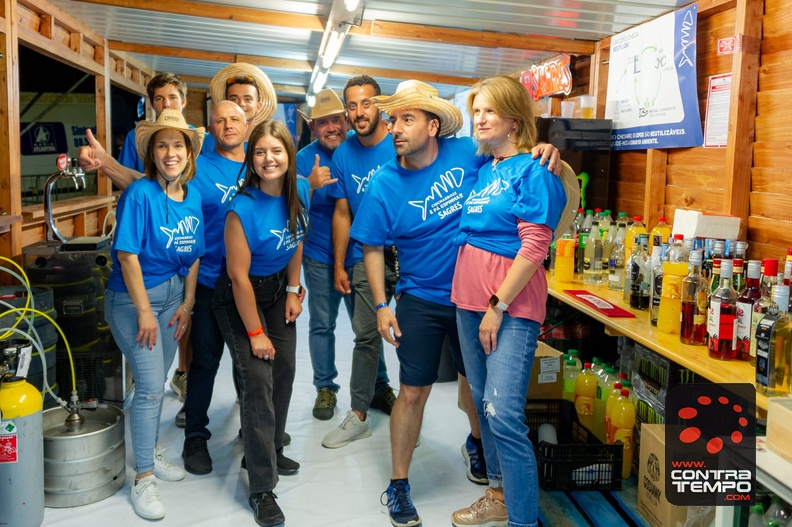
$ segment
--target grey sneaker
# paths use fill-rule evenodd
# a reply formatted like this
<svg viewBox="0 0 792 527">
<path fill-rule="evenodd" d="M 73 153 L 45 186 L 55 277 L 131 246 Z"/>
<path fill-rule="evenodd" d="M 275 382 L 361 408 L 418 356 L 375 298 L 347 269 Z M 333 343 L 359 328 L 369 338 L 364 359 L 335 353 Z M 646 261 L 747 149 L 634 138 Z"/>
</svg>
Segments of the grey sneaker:
<svg viewBox="0 0 792 527">
<path fill-rule="evenodd" d="M 368 415 L 362 423 L 351 409 L 344 420 L 339 427 L 333 430 L 324 437 L 322 444 L 325 448 L 340 448 L 345 446 L 353 441 L 369 437 L 372 435 L 369 425 Z"/>
<path fill-rule="evenodd" d="M 185 400 L 187 389 L 187 372 L 174 371 L 173 377 L 171 378 L 169 386 L 172 390 L 177 396 L 180 402 L 184 402 Z"/>
<path fill-rule="evenodd" d="M 314 418 L 325 421 L 329 420 L 333 417 L 337 399 L 335 392 L 328 388 L 322 388 L 317 391 L 316 398 L 312 413 Z"/>
</svg>

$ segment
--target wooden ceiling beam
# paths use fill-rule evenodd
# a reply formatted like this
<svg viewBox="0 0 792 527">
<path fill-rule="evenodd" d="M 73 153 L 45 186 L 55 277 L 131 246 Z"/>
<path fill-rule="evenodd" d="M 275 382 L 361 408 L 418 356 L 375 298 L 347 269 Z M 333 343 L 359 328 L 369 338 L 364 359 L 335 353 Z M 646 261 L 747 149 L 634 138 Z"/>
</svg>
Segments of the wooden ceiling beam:
<svg viewBox="0 0 792 527">
<path fill-rule="evenodd" d="M 307 94 L 305 86 L 299 86 L 273 83 L 273 86 L 276 92 L 281 93 L 286 93 L 303 96 Z M 206 85 L 210 85 L 211 78 L 202 76 L 178 74 L 185 82 L 195 84 Z"/>
<path fill-rule="evenodd" d="M 176 57 L 197 60 L 220 62 L 224 63 L 245 62 L 266 68 L 285 69 L 307 72 L 312 71 L 314 64 L 309 61 L 282 59 L 260 56 L 225 53 L 132 43 L 109 41 L 109 46 L 113 50 L 144 54 Z M 375 77 L 407 80 L 412 79 L 419 80 L 424 82 L 457 85 L 472 85 L 478 78 L 456 76 L 422 72 L 358 66 L 348 66 L 336 64 L 331 70 L 331 74 L 350 75 L 366 74 Z"/>
</svg>

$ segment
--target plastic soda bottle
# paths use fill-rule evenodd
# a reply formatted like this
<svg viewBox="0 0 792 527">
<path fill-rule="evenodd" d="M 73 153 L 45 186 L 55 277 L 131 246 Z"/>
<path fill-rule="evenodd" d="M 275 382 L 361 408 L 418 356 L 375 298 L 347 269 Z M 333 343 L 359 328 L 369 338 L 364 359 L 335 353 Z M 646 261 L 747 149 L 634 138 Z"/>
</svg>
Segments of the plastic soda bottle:
<svg viewBox="0 0 792 527">
<path fill-rule="evenodd" d="M 606 368 L 599 374 L 596 396 L 594 403 L 594 434 L 600 441 L 605 442 L 606 434 L 605 421 L 606 403 L 614 384 L 616 380 L 616 372 L 611 368 Z"/>
<path fill-rule="evenodd" d="M 628 227 L 626 235 L 625 244 L 626 253 L 631 254 L 633 245 L 636 238 L 641 234 L 647 234 L 646 229 L 642 222 L 642 216 L 634 216 L 632 225 Z"/>
<path fill-rule="evenodd" d="M 650 234 L 652 241 L 656 235 L 660 237 L 660 241 L 659 245 L 669 242 L 671 235 L 671 231 L 670 227 L 666 223 L 666 217 L 659 217 L 658 222 L 653 228 Z"/>
<path fill-rule="evenodd" d="M 766 527 L 766 523 L 764 518 L 763 507 L 761 504 L 756 504 L 750 508 L 750 514 L 748 522 L 748 527 Z"/>
<path fill-rule="evenodd" d="M 688 272 L 688 262 L 663 262 L 663 272 L 661 296 L 658 314 L 658 321 L 657 326 L 659 331 L 675 335 L 680 333 L 681 307 L 682 282 Z"/>
<path fill-rule="evenodd" d="M 580 422 L 589 430 L 593 430 L 593 423 L 594 401 L 596 397 L 597 387 L 597 377 L 591 369 L 592 363 L 585 363 L 584 368 L 577 377 L 575 384 L 575 398 L 574 403 Z"/>
<path fill-rule="evenodd" d="M 607 441 L 607 431 L 611 413 L 613 403 L 621 394 L 622 389 L 624 389 L 624 385 L 622 384 L 626 381 L 620 379 L 615 382 L 614 383 L 608 395 L 606 403 L 605 417 L 604 420 L 606 432 L 606 443 Z"/>
<path fill-rule="evenodd" d="M 579 373 L 575 360 L 569 359 L 565 361 L 563 373 L 563 399 L 574 402 L 575 398 L 575 383 Z"/>
<path fill-rule="evenodd" d="M 569 358 L 575 361 L 578 372 L 579 371 L 583 369 L 583 364 L 579 357 L 579 355 L 578 350 L 574 349 L 570 349 L 568 350 Z"/>
<path fill-rule="evenodd" d="M 622 477 L 625 479 L 629 477 L 631 471 L 633 447 L 633 431 L 635 424 L 636 412 L 633 403 L 629 397 L 629 391 L 623 389 L 620 395 L 613 403 L 607 431 L 607 444 L 614 444 L 620 441 L 624 444 L 623 456 Z"/>
</svg>

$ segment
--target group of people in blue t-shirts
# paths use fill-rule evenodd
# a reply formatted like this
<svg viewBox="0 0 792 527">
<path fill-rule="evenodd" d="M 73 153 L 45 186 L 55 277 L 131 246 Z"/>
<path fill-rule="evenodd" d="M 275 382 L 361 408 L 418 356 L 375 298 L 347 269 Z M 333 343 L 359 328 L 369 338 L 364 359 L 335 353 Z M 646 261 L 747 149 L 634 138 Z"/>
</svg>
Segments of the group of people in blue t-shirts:
<svg viewBox="0 0 792 527">
<path fill-rule="evenodd" d="M 268 98 L 258 73 L 228 74 L 212 85 L 220 91 L 208 125 L 215 143 L 212 152 L 201 155 L 205 129 L 189 127 L 179 109 L 162 108 L 155 122 L 139 122 L 133 142 L 142 163 L 143 177 L 125 175 L 95 143 L 81 160 L 90 168 L 101 167 L 131 181 L 119 200 L 107 300 L 107 321 L 134 374 L 136 386 L 131 415 L 136 477 L 130 493 L 136 513 L 147 520 L 165 516 L 156 481 L 183 480 L 186 470 L 165 458 L 157 443 L 164 386 L 180 340 L 192 333 L 197 369 L 187 392 L 184 467 L 194 475 L 211 472 L 206 412 L 223 343 L 230 351 L 240 404 L 241 436 L 245 444 L 242 466 L 249 471 L 249 501 L 258 525 L 273 526 L 286 521 L 273 492 L 279 476 L 296 472 L 300 465 L 282 455 L 286 421 L 295 373 L 296 325 L 305 292 L 300 284 L 304 240 L 312 231 L 312 199 L 330 217 L 336 196 L 358 195 L 349 236 L 360 244 L 343 244 L 343 254 L 333 260 L 345 266 L 359 250 L 380 335 L 398 349 L 401 387 L 391 413 L 393 475 L 383 497 L 393 526 L 412 527 L 422 523 L 411 497 L 407 473 L 444 340 L 451 340 L 453 363 L 470 390 L 471 427 L 483 448 L 484 483 L 491 485 L 479 501 L 451 515 L 455 526 L 498 525 L 518 527 L 538 525 L 538 486 L 534 456 L 524 420 L 523 408 L 547 292 L 542 262 L 555 233 L 565 231 L 577 205 L 577 180 L 552 147 L 536 147 L 532 100 L 519 82 L 507 77 L 488 78 L 474 85 L 467 101 L 478 143 L 452 137 L 462 125 L 461 112 L 428 85 L 415 81 L 403 82 L 392 97 L 376 95 L 360 103 L 389 114 L 387 147 L 396 156 L 375 170 L 352 178 L 335 178 L 317 168 L 331 159 L 318 149 L 309 174 L 298 175 L 298 155 L 285 124 L 271 119 L 274 93 Z M 397 309 L 392 314 L 386 293 L 386 247 L 398 247 Z M 238 105 L 225 101 L 229 87 L 252 84 L 251 98 Z M 367 399 L 374 392 L 377 348 L 373 354 Z M 345 128 L 339 142 L 365 149 Z M 323 224 L 317 228 L 331 244 L 336 231 Z M 358 185 L 364 192 L 344 193 L 344 185 Z"/>
</svg>

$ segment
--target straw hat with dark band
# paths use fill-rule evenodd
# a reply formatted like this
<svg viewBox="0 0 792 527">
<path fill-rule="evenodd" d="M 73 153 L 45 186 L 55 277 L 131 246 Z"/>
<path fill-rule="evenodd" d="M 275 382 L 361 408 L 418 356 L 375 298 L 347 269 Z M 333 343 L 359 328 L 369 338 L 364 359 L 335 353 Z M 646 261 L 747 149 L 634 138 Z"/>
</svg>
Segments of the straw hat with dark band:
<svg viewBox="0 0 792 527">
<path fill-rule="evenodd" d="M 566 162 L 562 161 L 562 168 L 560 177 L 566 194 L 566 204 L 559 221 L 554 232 L 554 237 L 553 241 L 560 239 L 567 232 L 574 221 L 580 201 L 580 185 L 577 176 L 572 168 Z"/>
<path fill-rule="evenodd" d="M 260 68 L 247 63 L 238 62 L 229 65 L 220 70 L 212 79 L 210 83 L 210 94 L 214 104 L 227 99 L 226 92 L 228 85 L 233 84 L 236 77 L 246 77 L 254 82 L 258 90 L 259 97 L 262 107 L 254 117 L 250 124 L 254 126 L 273 117 L 277 106 L 277 96 L 274 88 L 268 77 Z"/>
<path fill-rule="evenodd" d="M 462 115 L 459 109 L 449 101 L 439 96 L 438 92 L 433 86 L 417 80 L 408 80 L 399 84 L 395 93 L 391 96 L 375 96 L 371 100 L 380 110 L 390 114 L 392 110 L 419 109 L 436 114 L 440 119 L 441 125 L 439 135 L 441 137 L 451 136 L 462 128 Z"/>
<path fill-rule="evenodd" d="M 310 121 L 331 115 L 344 114 L 345 110 L 343 103 L 336 93 L 331 89 L 327 88 L 320 91 L 316 94 L 316 98 L 314 106 L 310 110 L 309 114 L 298 109 L 298 113 L 307 121 Z"/>
<path fill-rule="evenodd" d="M 202 127 L 198 128 L 190 128 L 186 122 L 181 111 L 173 109 L 164 109 L 155 122 L 145 121 L 139 121 L 136 126 L 135 141 L 139 157 L 145 162 L 148 148 L 152 138 L 156 132 L 166 129 L 174 129 L 183 132 L 189 139 L 191 144 L 193 156 L 197 156 L 201 150 L 206 130 Z"/>
</svg>

